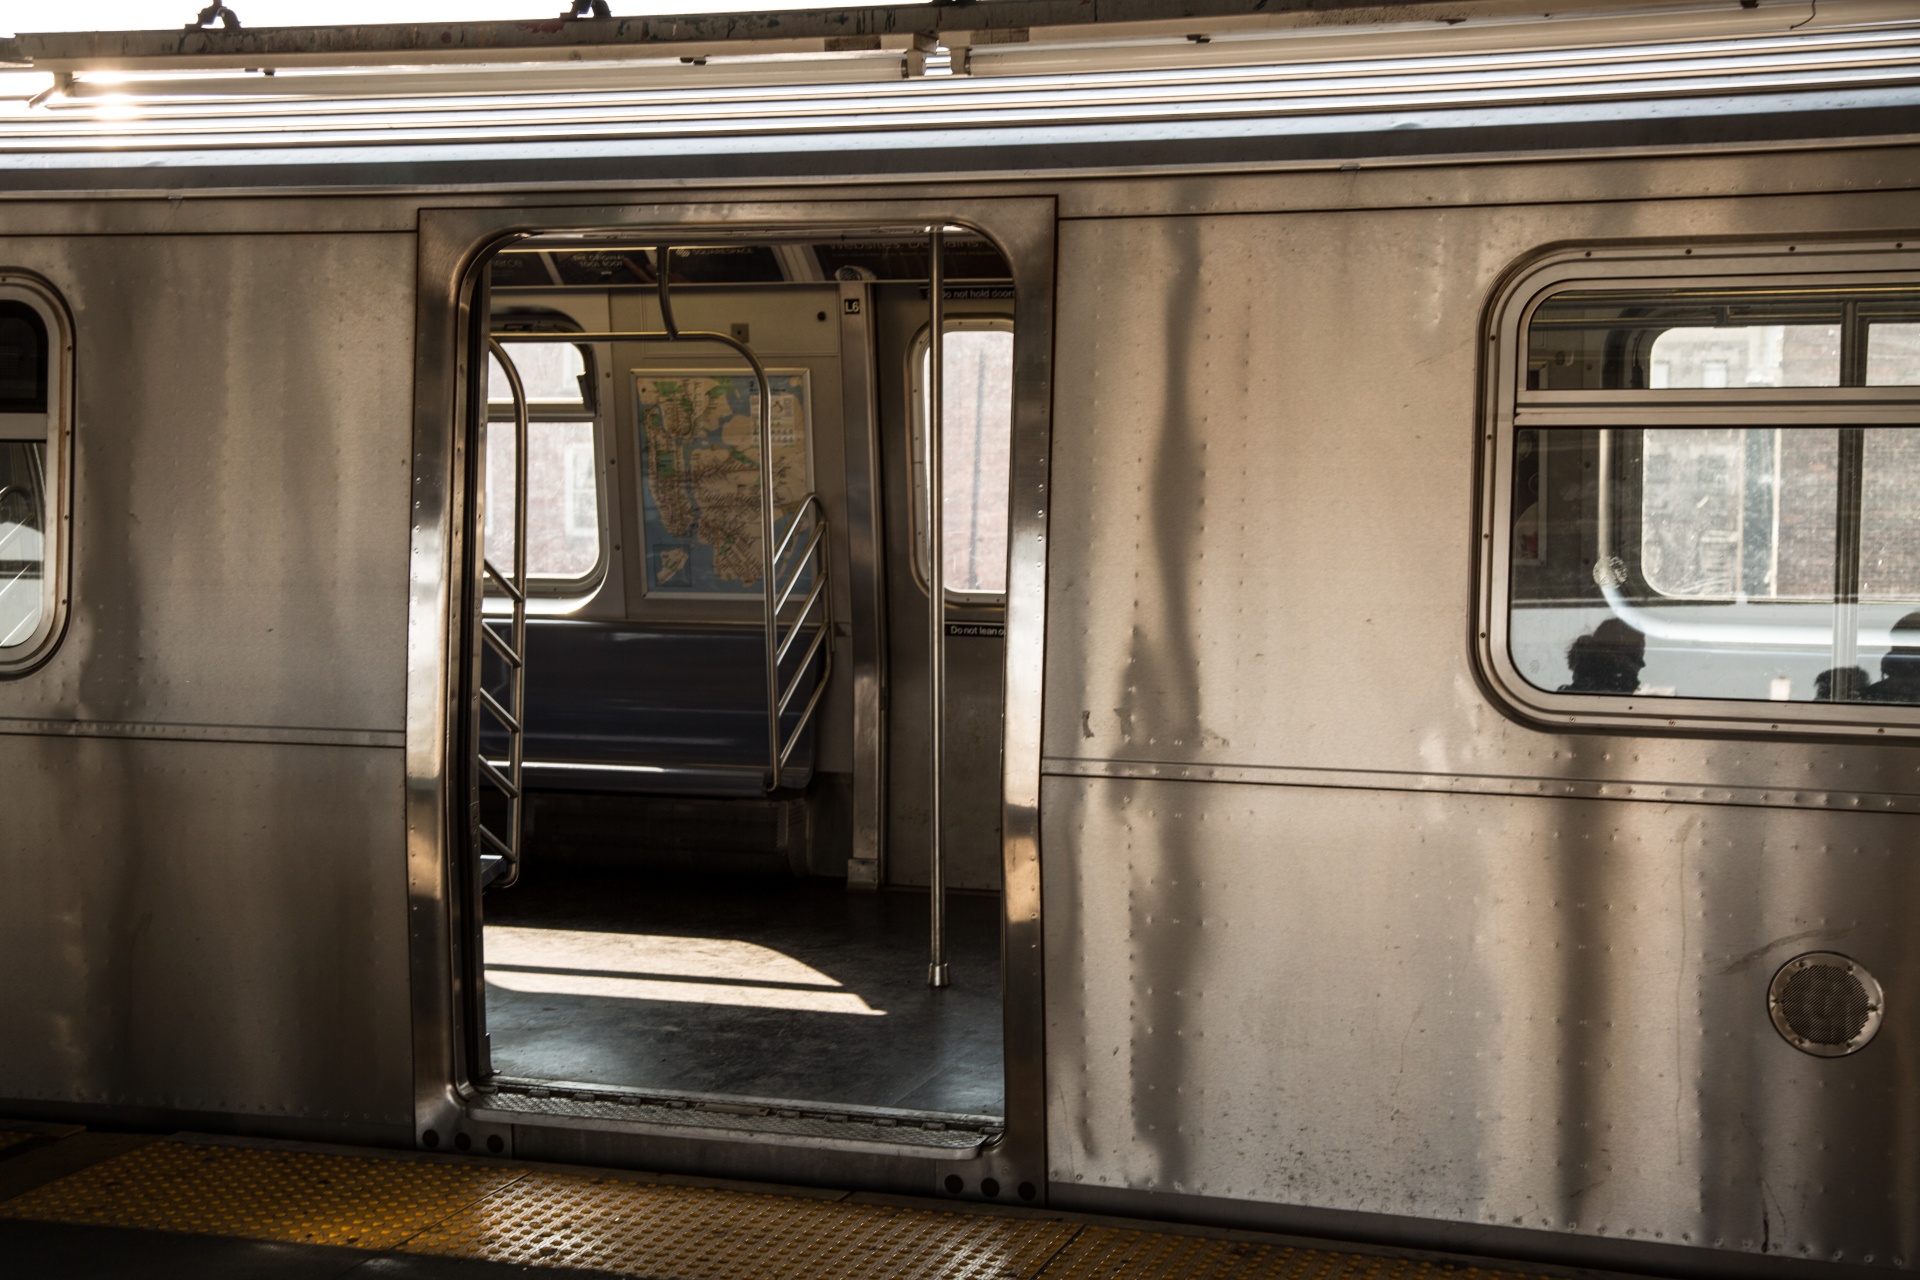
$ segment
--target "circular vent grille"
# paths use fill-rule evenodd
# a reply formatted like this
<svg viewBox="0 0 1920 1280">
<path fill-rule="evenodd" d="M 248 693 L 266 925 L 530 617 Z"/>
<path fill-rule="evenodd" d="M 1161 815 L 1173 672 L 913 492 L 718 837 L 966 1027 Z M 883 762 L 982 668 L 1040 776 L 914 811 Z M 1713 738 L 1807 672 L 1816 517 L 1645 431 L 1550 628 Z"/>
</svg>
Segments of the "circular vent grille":
<svg viewBox="0 0 1920 1280">
<path fill-rule="evenodd" d="M 1807 1053 L 1829 1057 L 1845 1056 L 1866 1046 L 1881 1025 L 1883 993 L 1874 977 L 1847 956 L 1817 951 L 1789 960 L 1775 975 L 1769 988 L 1768 1005 L 1774 1026 L 1788 1042 Z"/>
</svg>

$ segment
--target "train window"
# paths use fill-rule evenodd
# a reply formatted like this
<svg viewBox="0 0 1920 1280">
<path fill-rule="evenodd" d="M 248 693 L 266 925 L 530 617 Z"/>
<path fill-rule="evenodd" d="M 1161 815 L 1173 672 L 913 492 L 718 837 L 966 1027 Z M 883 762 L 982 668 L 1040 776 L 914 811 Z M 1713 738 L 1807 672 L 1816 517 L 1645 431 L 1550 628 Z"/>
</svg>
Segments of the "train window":
<svg viewBox="0 0 1920 1280">
<path fill-rule="evenodd" d="M 70 447 L 67 371 L 71 368 L 70 326 L 57 300 L 36 282 L 0 270 L 0 675 L 18 674 L 40 663 L 57 638 L 65 604 L 65 476 Z"/>
<path fill-rule="evenodd" d="M 1528 327 L 1527 391 L 1680 389 L 1765 391 L 1770 389 L 1920 384 L 1920 294 L 1896 287 L 1811 285 L 1795 289 L 1733 287 L 1654 290 L 1575 290 L 1554 296 L 1538 306 Z"/>
<path fill-rule="evenodd" d="M 1004 317 L 950 317 L 946 325 L 943 409 L 943 522 L 946 534 L 943 576 L 950 598 L 987 604 L 1005 597 L 1010 478 L 1013 347 L 1013 321 Z M 930 571 L 926 504 L 926 427 L 929 403 L 930 345 L 924 332 L 914 344 L 910 362 L 913 434 L 914 518 L 917 575 L 924 584 Z"/>
<path fill-rule="evenodd" d="M 603 561 L 600 472 L 591 358 L 585 347 L 559 342 L 506 342 L 502 343 L 520 375 L 529 405 L 527 568 L 529 578 L 563 591 L 594 579 Z M 488 502 L 486 525 L 487 555 L 497 565 L 510 565 L 514 553 L 513 506 L 516 477 L 511 389 L 497 359 L 489 365 Z"/>
<path fill-rule="evenodd" d="M 1505 655 L 1512 671 L 1537 693 L 1633 700 L 1645 712 L 1689 698 L 1780 704 L 1920 704 L 1920 397 L 1880 389 L 1920 387 L 1920 282 L 1797 281 L 1789 287 L 1571 289 L 1534 304 L 1524 334 L 1525 367 L 1513 369 L 1504 445 Z"/>
<path fill-rule="evenodd" d="M 592 383 L 589 373 L 589 361 L 583 348 L 563 343 L 507 342 L 503 344 L 520 375 L 529 404 L 538 411 L 568 410 L 590 415 Z M 496 413 L 511 414 L 511 390 L 504 372 L 495 361 L 490 367 L 489 400 Z"/>
<path fill-rule="evenodd" d="M 1870 325 L 1868 329 L 1865 383 L 1869 386 L 1905 386 L 1920 385 L 1920 321 L 1891 323 L 1883 322 Z"/>
</svg>

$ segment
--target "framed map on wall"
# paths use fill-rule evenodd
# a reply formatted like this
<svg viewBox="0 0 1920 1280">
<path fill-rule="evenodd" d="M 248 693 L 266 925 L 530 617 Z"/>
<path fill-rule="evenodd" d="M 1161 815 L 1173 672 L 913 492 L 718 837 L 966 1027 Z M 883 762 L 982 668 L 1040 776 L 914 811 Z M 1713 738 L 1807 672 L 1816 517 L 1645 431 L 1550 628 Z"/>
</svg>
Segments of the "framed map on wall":
<svg viewBox="0 0 1920 1280">
<path fill-rule="evenodd" d="M 642 509 L 646 586 L 648 594 L 674 596 L 758 594 L 762 589 L 761 463 L 755 376 L 739 369 L 634 370 L 633 379 L 642 471 Z M 776 539 L 783 534 L 812 487 L 810 394 L 807 370 L 770 370 Z"/>
</svg>

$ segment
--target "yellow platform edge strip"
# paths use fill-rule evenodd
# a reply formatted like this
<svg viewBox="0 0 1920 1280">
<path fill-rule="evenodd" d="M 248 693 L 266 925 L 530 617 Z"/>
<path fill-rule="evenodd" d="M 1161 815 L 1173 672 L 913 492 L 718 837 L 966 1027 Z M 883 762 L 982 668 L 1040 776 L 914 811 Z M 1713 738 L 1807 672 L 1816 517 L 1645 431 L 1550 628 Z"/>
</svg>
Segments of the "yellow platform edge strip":
<svg viewBox="0 0 1920 1280">
<path fill-rule="evenodd" d="M 698 1280 L 1437 1280 L 1518 1280 L 1523 1271 L 1094 1224 L 1039 1213 L 1012 1215 L 670 1183 L 409 1156 L 364 1156 L 175 1140 L 143 1146 L 0 1202 L 0 1218 L 408 1252 L 536 1267 Z"/>
</svg>

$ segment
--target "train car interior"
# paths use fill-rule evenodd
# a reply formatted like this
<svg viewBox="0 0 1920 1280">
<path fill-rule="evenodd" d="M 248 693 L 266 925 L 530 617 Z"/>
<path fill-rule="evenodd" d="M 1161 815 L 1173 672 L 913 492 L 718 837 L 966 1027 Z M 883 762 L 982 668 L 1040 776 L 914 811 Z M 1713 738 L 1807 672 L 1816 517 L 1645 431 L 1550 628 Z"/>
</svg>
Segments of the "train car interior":
<svg viewBox="0 0 1920 1280">
<path fill-rule="evenodd" d="M 475 315 L 486 315 L 484 429 L 473 457 L 482 602 L 470 635 L 473 1058 L 478 1085 L 534 1095 L 584 1086 L 682 1106 L 791 1114 L 792 1107 L 990 1133 L 1002 1118 L 1000 756 L 1014 297 L 1006 262 L 990 242 L 961 228 L 807 233 L 679 246 L 630 233 L 525 236 L 499 249 L 475 285 Z M 942 563 L 930 564 L 931 527 L 944 530 Z"/>
<path fill-rule="evenodd" d="M 1581 288 L 1554 293 L 1530 314 L 1522 420 L 1531 409 L 1539 426 L 1518 426 L 1511 497 L 1511 655 L 1521 679 L 1542 692 L 1793 703 L 1920 703 L 1920 558 L 1920 517 L 1910 497 L 1920 486 L 1920 434 L 1901 410 L 1873 398 L 1920 382 L 1920 296 L 1905 282 L 1841 275 L 1770 285 Z"/>
</svg>

